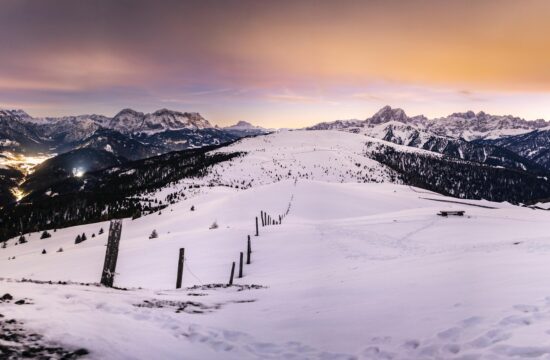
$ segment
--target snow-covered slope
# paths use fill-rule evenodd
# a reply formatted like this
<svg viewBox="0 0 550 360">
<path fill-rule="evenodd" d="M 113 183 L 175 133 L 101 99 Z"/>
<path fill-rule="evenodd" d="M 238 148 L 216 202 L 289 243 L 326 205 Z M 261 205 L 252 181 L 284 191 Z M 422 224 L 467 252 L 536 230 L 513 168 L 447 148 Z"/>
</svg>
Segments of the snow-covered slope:
<svg viewBox="0 0 550 360">
<path fill-rule="evenodd" d="M 395 184 L 344 184 L 299 180 L 291 180 L 245 190 L 226 187 L 189 188 L 184 182 L 156 194 L 159 199 L 175 189 L 185 191 L 188 198 L 156 214 L 124 222 L 115 285 L 130 288 L 126 291 L 74 284 L 40 284 L 17 281 L 23 277 L 36 280 L 90 282 L 99 281 L 105 251 L 106 233 L 98 235 L 99 228 L 107 229 L 107 222 L 51 231 L 53 237 L 40 240 L 38 232 L 26 237 L 29 242 L 15 246 L 13 238 L 5 249 L 0 249 L 1 289 L 18 299 L 27 298 L 27 306 L 0 301 L 0 314 L 23 321 L 23 327 L 67 348 L 87 348 L 91 359 L 149 359 L 153 358 L 224 359 L 494 359 L 548 356 L 547 331 L 550 326 L 550 307 L 547 275 L 550 270 L 546 212 L 485 201 L 462 201 Z M 252 264 L 244 266 L 244 275 L 232 288 L 210 288 L 203 285 L 228 282 L 231 263 L 246 249 L 247 235 L 252 235 Z M 260 228 L 260 237 L 254 237 L 254 218 L 263 210 L 276 217 L 291 206 L 282 224 Z M 184 289 L 175 290 L 178 249 L 185 247 Z M 436 212 L 447 209 L 467 211 L 464 217 L 439 217 Z M 88 240 L 75 246 L 74 238 L 85 231 Z M 157 239 L 147 239 L 153 228 L 160 234 Z M 220 227 L 208 230 L 215 220 Z M 244 285 L 259 285 L 264 288 L 248 288 Z"/>
<path fill-rule="evenodd" d="M 361 135 L 338 131 L 282 131 L 265 136 L 244 139 L 215 151 L 228 153 L 235 152 L 245 152 L 244 156 L 214 166 L 204 180 L 209 183 L 245 187 L 270 183 L 282 180 L 299 178 L 335 182 L 370 182 L 395 181 L 396 175 L 391 169 L 365 156 L 367 138 Z"/>
</svg>

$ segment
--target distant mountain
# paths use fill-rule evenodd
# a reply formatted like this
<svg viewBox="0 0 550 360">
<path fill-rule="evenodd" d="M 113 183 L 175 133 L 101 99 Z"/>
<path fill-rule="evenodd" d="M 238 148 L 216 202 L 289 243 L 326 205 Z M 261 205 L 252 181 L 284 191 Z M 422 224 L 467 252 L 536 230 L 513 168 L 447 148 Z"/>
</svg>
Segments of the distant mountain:
<svg viewBox="0 0 550 360">
<path fill-rule="evenodd" d="M 530 121 L 509 115 L 492 115 L 482 112 L 474 113 L 472 110 L 464 113 L 455 113 L 449 116 L 425 122 L 426 129 L 431 131 L 437 134 L 464 138 L 465 140 L 486 139 L 494 139 L 512 135 L 516 135 L 547 127 L 549 127 L 550 123 L 541 119 Z"/>
<path fill-rule="evenodd" d="M 548 169 L 550 169 L 550 130 L 536 130 L 528 133 L 494 139 L 483 139 L 475 141 L 475 142 L 483 144 L 488 144 L 506 149 L 515 153 Z"/>
<path fill-rule="evenodd" d="M 429 120 L 426 117 L 422 115 L 411 117 L 407 116 L 403 109 L 396 108 L 392 108 L 389 106 L 385 106 L 377 112 L 371 117 L 365 120 L 365 126 L 374 126 L 392 121 L 408 124 L 412 124 L 417 126 L 421 126 Z"/>
<path fill-rule="evenodd" d="M 49 141 L 54 148 L 58 144 L 68 143 L 78 141 L 93 134 L 96 130 L 103 128 L 108 121 L 107 117 L 100 115 L 81 115 L 77 116 L 69 116 L 57 118 L 42 118 L 30 120 L 37 132 L 40 133 L 44 140 Z"/>
<path fill-rule="evenodd" d="M 22 117 L 14 113 L 7 113 L 5 110 L 0 113 L 0 152 L 3 150 L 18 151 L 18 150 L 22 151 L 26 150 L 31 151 L 40 151 L 46 149 L 48 146 L 47 142 L 36 128 Z"/>
<path fill-rule="evenodd" d="M 167 152 L 211 145 L 217 145 L 246 136 L 268 133 L 267 130 L 242 122 L 226 129 L 215 127 L 198 113 L 190 112 L 181 112 L 163 109 L 150 113 L 144 113 L 129 109 L 124 109 L 111 118 L 101 115 L 81 115 L 75 116 L 34 118 L 21 110 L 0 110 L 0 151 L 5 150 L 23 153 L 32 152 L 62 153 L 81 148 L 90 148 L 108 151 L 119 157 L 135 160 L 157 155 Z"/>
<path fill-rule="evenodd" d="M 426 150 L 458 159 L 477 162 L 488 165 L 528 171 L 539 174 L 550 170 L 550 132 L 550 123 L 543 120 L 528 121 L 517 117 L 489 115 L 483 112 L 475 113 L 471 111 L 463 113 L 455 113 L 447 117 L 431 120 L 422 115 L 410 117 L 401 109 L 385 106 L 369 118 L 362 120 L 337 121 L 318 124 L 306 129 L 311 130 L 339 130 L 362 134 L 397 144 Z"/>
<path fill-rule="evenodd" d="M 112 129 L 100 128 L 83 139 L 69 143 L 57 149 L 63 152 L 73 149 L 80 149 L 87 148 L 106 151 L 111 153 L 116 156 L 131 160 L 136 160 L 154 156 L 168 151 L 164 147 L 153 144 L 146 144 L 139 141 Z"/>
<path fill-rule="evenodd" d="M 361 128 L 365 126 L 365 120 L 353 120 L 337 120 L 330 122 L 323 122 L 306 128 L 306 130 L 349 130 L 354 129 Z"/>
<path fill-rule="evenodd" d="M 244 121 L 239 121 L 238 123 L 221 129 L 235 135 L 245 136 L 254 135 L 265 134 L 271 132 L 271 130 L 267 129 L 257 126 L 255 126 L 248 122 Z"/>
<path fill-rule="evenodd" d="M 537 129 L 550 128 L 550 123 L 542 119 L 530 121 L 509 115 L 492 115 L 481 112 L 475 113 L 471 111 L 460 113 L 455 113 L 448 116 L 435 119 L 429 119 L 422 115 L 410 117 L 401 109 L 385 106 L 371 117 L 364 120 L 337 120 L 333 122 L 320 123 L 306 129 L 311 130 L 337 130 L 357 131 L 362 128 L 367 128 L 390 122 L 396 122 L 413 125 L 422 130 L 438 135 L 464 139 L 469 141 L 483 138 L 490 139 L 530 132 Z"/>
<path fill-rule="evenodd" d="M 360 132 L 372 137 L 401 145 L 418 148 L 441 154 L 458 159 L 476 162 L 488 165 L 505 167 L 510 169 L 525 170 L 535 173 L 542 173 L 546 172 L 543 166 L 536 163 L 510 150 L 487 143 L 469 142 L 461 138 L 456 138 L 448 136 L 441 136 L 405 123 L 392 120 L 385 123 L 380 123 L 378 126 L 362 128 Z"/>
<path fill-rule="evenodd" d="M 193 129 L 199 129 L 212 128 L 212 125 L 198 113 L 183 113 L 166 109 L 162 109 L 154 112 L 146 114 L 129 109 L 124 109 L 114 116 L 106 126 L 107 127 L 126 134 L 131 133 L 143 132 L 152 133 L 170 130 Z"/>
</svg>

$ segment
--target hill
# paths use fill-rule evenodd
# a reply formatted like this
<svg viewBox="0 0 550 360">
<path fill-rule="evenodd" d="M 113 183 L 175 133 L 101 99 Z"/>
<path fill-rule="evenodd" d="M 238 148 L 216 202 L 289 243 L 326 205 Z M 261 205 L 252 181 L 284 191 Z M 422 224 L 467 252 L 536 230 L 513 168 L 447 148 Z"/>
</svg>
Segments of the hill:
<svg viewBox="0 0 550 360">
<path fill-rule="evenodd" d="M 466 357 L 521 357 L 545 352 L 546 330 L 550 325 L 547 296 L 547 212 L 485 201 L 462 201 L 402 185 L 386 184 L 329 183 L 305 180 L 289 180 L 243 190 L 224 186 L 187 189 L 186 198 L 156 213 L 133 220 L 124 219 L 115 285 L 128 290 L 109 289 L 93 286 L 100 276 L 105 249 L 107 221 L 52 231 L 52 237 L 40 240 L 40 233 L 27 234 L 27 243 L 15 245 L 17 238 L 10 240 L 0 254 L 2 291 L 11 293 L 15 300 L 25 298 L 24 305 L 2 304 L 2 312 L 7 319 L 19 319 L 22 329 L 45 335 L 49 342 L 69 349 L 86 348 L 91 359 L 111 358 L 174 358 L 183 354 L 192 359 L 250 359 L 287 357 L 301 359 L 432 359 Z M 252 235 L 252 260 L 233 287 L 225 288 L 232 263 L 246 247 L 247 235 Z M 254 219 L 262 210 L 274 216 L 285 213 L 290 204 L 290 210 L 280 225 L 260 227 L 260 237 L 254 237 Z M 178 249 L 186 248 L 182 290 L 175 290 Z M 441 217 L 436 214 L 442 210 L 466 210 L 465 217 Z M 157 200 L 165 199 L 173 188 L 155 193 Z M 74 245 L 76 235 L 86 233 L 88 240 Z M 148 239 L 153 229 L 157 230 L 158 238 Z M 209 229 L 214 221 L 219 228 Z"/>
</svg>

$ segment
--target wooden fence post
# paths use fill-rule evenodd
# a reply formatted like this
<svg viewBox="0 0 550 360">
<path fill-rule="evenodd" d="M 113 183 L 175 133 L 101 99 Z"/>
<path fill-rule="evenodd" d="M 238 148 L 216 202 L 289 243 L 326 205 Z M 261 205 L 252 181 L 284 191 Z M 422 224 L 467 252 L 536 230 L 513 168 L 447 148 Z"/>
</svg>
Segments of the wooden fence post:
<svg viewBox="0 0 550 360">
<path fill-rule="evenodd" d="M 255 236 L 259 236 L 258 220 L 258 217 L 255 218 L 256 222 L 256 232 Z"/>
<path fill-rule="evenodd" d="M 261 219 L 262 227 L 265 226 L 264 216 L 264 212 L 262 210 L 261 213 Z"/>
<path fill-rule="evenodd" d="M 251 242 L 250 235 L 248 235 L 247 248 L 247 262 L 245 263 L 250 264 L 251 262 Z"/>
<path fill-rule="evenodd" d="M 178 269 L 177 276 L 176 289 L 177 289 L 181 288 L 182 282 L 182 277 L 184 266 L 184 262 L 185 250 L 184 248 L 180 248 L 179 252 Z"/>
<path fill-rule="evenodd" d="M 233 285 L 234 272 L 235 268 L 235 262 L 233 262 L 232 265 L 230 279 L 228 284 L 229 286 Z"/>
<path fill-rule="evenodd" d="M 104 264 L 101 279 L 101 284 L 108 287 L 113 287 L 114 279 L 116 268 L 120 238 L 121 236 L 122 220 L 112 220 L 110 224 L 107 247 L 106 251 Z"/>
<path fill-rule="evenodd" d="M 239 269 L 239 276 L 237 277 L 242 278 L 243 276 L 243 252 L 240 252 L 240 256 Z"/>
</svg>

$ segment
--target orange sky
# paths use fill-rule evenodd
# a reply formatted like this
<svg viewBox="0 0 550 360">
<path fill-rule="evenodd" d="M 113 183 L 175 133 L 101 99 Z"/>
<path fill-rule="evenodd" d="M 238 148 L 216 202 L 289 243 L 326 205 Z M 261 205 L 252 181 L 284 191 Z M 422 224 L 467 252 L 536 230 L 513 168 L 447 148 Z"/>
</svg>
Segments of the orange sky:
<svg viewBox="0 0 550 360">
<path fill-rule="evenodd" d="M 162 1 L 94 0 L 83 2 L 64 0 L 23 1 L 5 0 L 0 7 L 0 107 L 22 107 L 34 115 L 60 115 L 95 112 L 110 115 L 127 106 L 146 112 L 163 107 L 186 111 L 199 111 L 215 123 L 226 124 L 242 119 L 268 126 L 299 126 L 340 118 L 365 118 L 385 103 L 404 108 L 408 113 L 435 116 L 469 109 L 500 113 L 511 113 L 529 118 L 550 118 L 550 3 L 545 0 L 527 0 L 443 1 L 439 0 L 385 1 Z"/>
</svg>

